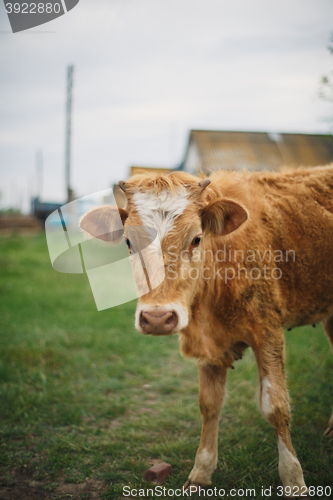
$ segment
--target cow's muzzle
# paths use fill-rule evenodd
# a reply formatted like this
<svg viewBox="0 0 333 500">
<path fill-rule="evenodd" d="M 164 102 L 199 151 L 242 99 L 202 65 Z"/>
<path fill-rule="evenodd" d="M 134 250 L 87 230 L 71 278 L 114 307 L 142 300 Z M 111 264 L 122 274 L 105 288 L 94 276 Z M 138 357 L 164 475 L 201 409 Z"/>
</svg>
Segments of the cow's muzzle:
<svg viewBox="0 0 333 500">
<path fill-rule="evenodd" d="M 177 326 L 179 321 L 178 316 L 176 312 L 172 310 L 157 309 L 152 311 L 146 311 L 142 310 L 140 314 L 139 321 L 140 327 L 143 333 L 149 334 L 162 335 L 166 335 L 174 333 L 177 331 Z"/>
</svg>

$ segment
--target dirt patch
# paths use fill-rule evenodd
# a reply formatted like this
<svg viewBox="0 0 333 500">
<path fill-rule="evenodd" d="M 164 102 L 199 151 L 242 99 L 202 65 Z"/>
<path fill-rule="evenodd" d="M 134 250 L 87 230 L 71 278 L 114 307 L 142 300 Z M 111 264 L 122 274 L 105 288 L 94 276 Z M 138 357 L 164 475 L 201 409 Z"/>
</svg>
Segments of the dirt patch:
<svg viewBox="0 0 333 500">
<path fill-rule="evenodd" d="M 109 430 L 114 430 L 121 426 L 122 425 L 120 421 L 116 419 L 112 419 L 108 427 Z"/>
<path fill-rule="evenodd" d="M 84 482 L 76 484 L 72 483 L 67 483 L 62 479 L 57 479 L 50 483 L 36 481 L 29 478 L 17 478 L 8 480 L 8 476 L 4 476 L 0 478 L 0 500 L 34 500 L 38 499 L 47 500 L 82 500 L 83 498 L 90 499 L 101 499 L 101 495 L 106 488 L 105 482 L 87 478 Z"/>
<path fill-rule="evenodd" d="M 60 495 L 60 498 L 71 495 L 73 498 L 82 498 L 82 495 L 90 494 L 90 497 L 96 499 L 100 498 L 102 493 L 106 487 L 103 481 L 100 481 L 92 479 L 87 479 L 82 483 L 77 484 L 69 483 L 64 483 L 58 486 L 53 492 L 54 495 Z"/>
</svg>

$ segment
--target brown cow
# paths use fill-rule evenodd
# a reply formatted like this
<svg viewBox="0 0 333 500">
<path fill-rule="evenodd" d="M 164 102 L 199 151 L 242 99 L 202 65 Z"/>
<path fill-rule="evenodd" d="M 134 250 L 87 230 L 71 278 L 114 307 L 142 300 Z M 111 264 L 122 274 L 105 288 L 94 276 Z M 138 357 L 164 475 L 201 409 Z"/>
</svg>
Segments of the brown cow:
<svg viewBox="0 0 333 500">
<path fill-rule="evenodd" d="M 217 442 L 219 414 L 224 395 L 227 371 L 250 345 L 257 359 L 260 382 L 260 406 L 263 416 L 274 428 L 278 442 L 280 476 L 287 495 L 293 497 L 307 492 L 301 467 L 292 445 L 289 431 L 290 411 L 284 371 L 284 329 L 322 321 L 333 348 L 333 166 L 273 173 L 241 173 L 221 172 L 213 174 L 209 180 L 201 180 L 186 173 L 176 172 L 166 175 L 138 175 L 120 184 L 128 200 L 126 210 L 113 207 L 92 209 L 81 220 L 82 229 L 94 236 L 111 231 L 115 213 L 118 209 L 125 228 L 125 237 L 130 250 L 131 246 L 126 227 L 142 225 L 155 228 L 160 239 L 166 275 L 162 284 L 139 299 L 136 314 L 136 327 L 142 334 L 167 335 L 179 332 L 182 356 L 197 358 L 199 373 L 199 397 L 202 420 L 201 440 L 187 485 L 209 485 L 217 462 Z M 333 415 L 326 433 L 333 435 Z"/>
</svg>

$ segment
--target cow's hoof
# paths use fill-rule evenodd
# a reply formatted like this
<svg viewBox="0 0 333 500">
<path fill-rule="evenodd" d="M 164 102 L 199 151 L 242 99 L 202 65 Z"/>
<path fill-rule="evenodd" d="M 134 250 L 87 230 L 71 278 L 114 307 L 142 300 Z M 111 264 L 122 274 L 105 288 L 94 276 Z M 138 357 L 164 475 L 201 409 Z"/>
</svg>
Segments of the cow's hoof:
<svg viewBox="0 0 333 500">
<path fill-rule="evenodd" d="M 333 437 L 333 429 L 330 427 L 328 427 L 324 433 L 324 435 L 327 435 L 329 437 Z"/>
<path fill-rule="evenodd" d="M 189 490 L 190 496 L 193 494 L 194 495 L 198 494 L 199 492 L 199 488 L 208 488 L 208 485 L 201 484 L 195 483 L 190 480 L 187 480 L 183 487 L 184 490 Z"/>
</svg>

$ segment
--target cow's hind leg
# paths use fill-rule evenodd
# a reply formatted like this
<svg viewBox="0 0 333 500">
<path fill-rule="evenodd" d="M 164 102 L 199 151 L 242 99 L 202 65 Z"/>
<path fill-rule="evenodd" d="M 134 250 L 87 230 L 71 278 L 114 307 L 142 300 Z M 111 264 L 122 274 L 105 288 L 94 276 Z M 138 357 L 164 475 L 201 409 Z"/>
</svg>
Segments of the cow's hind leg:
<svg viewBox="0 0 333 500">
<path fill-rule="evenodd" d="M 333 315 L 332 315 L 323 322 L 323 327 L 324 325 L 325 332 L 328 337 L 330 344 L 332 352 L 333 352 Z M 329 421 L 328 426 L 324 434 L 330 436 L 328 437 L 333 437 L 333 413 Z"/>
<path fill-rule="evenodd" d="M 284 341 L 283 330 L 268 333 L 265 341 L 255 351 L 257 360 L 260 379 L 260 408 L 264 417 L 273 427 L 275 431 L 278 445 L 279 457 L 279 464 L 278 468 L 283 487 L 284 495 L 289 498 L 294 498 L 302 495 L 306 495 L 307 489 L 304 481 L 302 469 L 292 445 L 289 426 L 290 424 L 290 412 L 288 392 L 285 384 L 284 363 Z"/>
<path fill-rule="evenodd" d="M 206 486 L 211 484 L 211 477 L 217 465 L 218 429 L 219 414 L 225 391 L 226 373 L 226 369 L 221 367 L 198 363 L 199 377 L 199 401 L 202 418 L 202 430 L 200 443 L 197 452 L 194 466 L 189 476 L 189 479 L 185 486 L 195 491 L 194 485 Z"/>
</svg>

